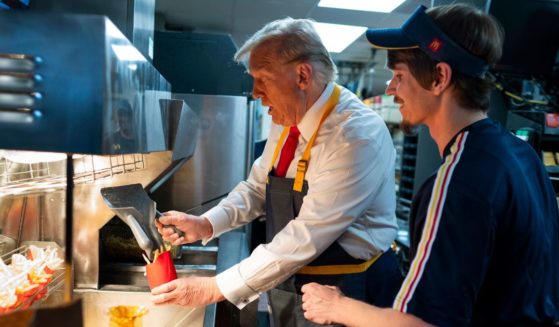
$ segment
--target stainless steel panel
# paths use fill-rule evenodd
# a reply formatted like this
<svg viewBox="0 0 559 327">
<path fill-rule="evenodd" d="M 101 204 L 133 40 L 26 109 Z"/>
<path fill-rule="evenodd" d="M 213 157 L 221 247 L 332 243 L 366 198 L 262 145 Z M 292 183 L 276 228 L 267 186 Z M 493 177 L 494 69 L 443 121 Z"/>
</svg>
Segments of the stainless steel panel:
<svg viewBox="0 0 559 327">
<path fill-rule="evenodd" d="M 111 291 L 100 291 L 76 290 L 75 296 L 83 300 L 84 316 L 84 326 L 88 327 L 109 326 L 109 317 L 107 313 L 109 308 L 113 306 L 124 305 L 134 305 L 147 307 L 149 311 L 147 315 L 142 318 L 142 326 L 180 327 L 195 327 L 204 325 L 204 315 L 206 308 L 188 308 L 177 306 L 154 306 L 149 299 L 150 294 L 147 292 Z"/>
<path fill-rule="evenodd" d="M 75 283 L 77 287 L 98 288 L 99 270 L 99 230 L 114 214 L 103 202 L 100 192 L 102 187 L 139 183 L 145 187 L 153 184 L 154 180 L 164 179 L 170 167 L 178 166 L 193 154 L 197 128 L 197 116 L 180 100 L 158 100 L 156 92 L 146 92 L 145 98 L 161 104 L 163 111 L 154 113 L 150 120 L 164 121 L 164 126 L 172 128 L 155 131 L 160 136 L 147 142 L 163 142 L 162 147 L 176 149 L 173 153 L 164 151 L 150 153 L 107 156 L 74 155 L 74 200 L 73 206 L 74 220 L 74 253 Z M 11 151 L 0 150 L 0 228 L 3 234 L 19 243 L 25 241 L 53 241 L 61 246 L 65 243 L 63 226 L 65 222 L 66 155 L 58 153 Z"/>
<path fill-rule="evenodd" d="M 128 21 L 126 36 L 129 36 L 131 30 L 133 44 L 147 57 L 153 59 L 153 55 L 155 15 L 155 0 L 135 0 L 133 10 L 133 22 Z M 98 3 L 100 0 L 91 0 Z M 106 2 L 115 2 L 110 0 Z"/>
<path fill-rule="evenodd" d="M 146 169 L 140 169 L 123 174 L 115 175 L 105 180 L 100 180 L 92 185 L 76 185 L 74 198 L 78 200 L 74 204 L 74 254 L 76 287 L 81 288 L 98 288 L 99 268 L 99 231 L 114 214 L 106 205 L 100 195 L 100 188 L 107 186 L 124 185 L 134 183 L 140 183 L 145 186 L 157 177 L 159 173 L 167 167 L 171 162 L 171 153 L 167 152 L 144 154 L 145 159 Z"/>
<path fill-rule="evenodd" d="M 247 98 L 242 96 L 222 96 L 187 94 L 173 94 L 173 98 L 182 99 L 198 114 L 200 122 L 198 140 L 194 156 L 154 195 L 159 207 L 163 210 L 172 209 L 197 213 L 193 211 L 207 203 L 225 195 L 238 183 L 247 177 L 247 169 L 251 161 L 252 133 L 250 122 L 252 116 L 247 104 Z"/>
<path fill-rule="evenodd" d="M 98 288 L 99 268 L 99 230 L 114 214 L 105 204 L 100 194 L 100 189 L 106 186 L 140 183 L 145 186 L 154 180 L 172 161 L 172 153 L 168 151 L 139 155 L 109 156 L 77 156 L 74 160 L 75 171 L 74 180 L 74 225 L 73 229 L 74 241 L 74 266 L 76 287 Z M 4 235 L 13 239 L 19 244 L 24 241 L 54 241 L 61 247 L 65 244 L 64 235 L 65 209 L 65 160 L 58 160 L 50 162 L 22 163 L 0 157 L 0 227 Z M 42 154 L 36 153 L 31 155 L 37 157 Z M 9 154 L 2 154 L 9 158 Z"/>
<path fill-rule="evenodd" d="M 180 257 L 173 259 L 178 278 L 195 275 L 198 276 L 215 276 L 217 267 L 218 246 L 183 246 L 179 249 Z M 133 263 L 105 263 L 101 266 L 102 284 L 102 290 L 110 290 L 126 286 L 129 290 L 149 292 L 149 287 L 145 272 L 145 266 L 143 263 L 139 264 Z"/>
<path fill-rule="evenodd" d="M 154 18 L 155 10 L 155 0 L 131 0 L 123 1 L 101 0 L 42 0 L 40 1 L 31 1 L 29 11 L 36 11 L 58 13 L 66 13 L 103 15 L 107 16 L 126 36 L 145 57 L 153 58 L 152 51 L 149 46 L 153 43 Z"/>
<path fill-rule="evenodd" d="M 0 104 L 0 111 L 10 115 L 2 114 L 0 122 L 0 148 L 9 149 L 51 151 L 97 154 L 140 153 L 166 150 L 163 132 L 164 128 L 158 99 L 170 98 L 170 85 L 147 60 L 106 17 L 87 15 L 70 15 L 15 11 L 11 12 L 0 11 L 0 30 L 3 36 L 0 40 L 0 55 L 3 71 L 9 74 L 31 73 L 42 78 L 31 90 L 23 93 L 11 91 L 13 83 L 0 83 L 0 92 L 3 100 Z M 113 148 L 107 140 L 115 131 L 122 130 L 121 112 L 126 112 L 126 119 L 134 126 L 129 149 Z M 14 108 L 29 108 L 31 115 L 14 115 Z"/>
<path fill-rule="evenodd" d="M 173 150 L 173 160 L 176 160 L 184 158 L 190 158 L 194 153 L 198 134 L 199 122 L 198 116 L 183 100 L 173 99 L 172 100 L 164 99 L 160 101 L 162 108 L 168 108 L 162 112 L 162 117 L 164 121 L 168 122 L 168 128 L 164 131 L 167 148 Z"/>
</svg>

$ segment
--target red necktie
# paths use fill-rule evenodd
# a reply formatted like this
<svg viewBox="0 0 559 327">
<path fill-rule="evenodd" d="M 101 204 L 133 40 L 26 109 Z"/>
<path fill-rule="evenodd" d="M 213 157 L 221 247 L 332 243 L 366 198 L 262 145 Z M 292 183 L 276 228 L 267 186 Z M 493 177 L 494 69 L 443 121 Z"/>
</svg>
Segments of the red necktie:
<svg viewBox="0 0 559 327">
<path fill-rule="evenodd" d="M 300 134 L 300 132 L 296 126 L 292 126 L 290 129 L 289 134 L 286 140 L 282 149 L 279 161 L 277 167 L 275 171 L 275 176 L 280 177 L 285 177 L 287 171 L 290 165 L 290 164 L 294 157 L 295 151 L 297 147 L 298 142 L 298 138 Z"/>
</svg>

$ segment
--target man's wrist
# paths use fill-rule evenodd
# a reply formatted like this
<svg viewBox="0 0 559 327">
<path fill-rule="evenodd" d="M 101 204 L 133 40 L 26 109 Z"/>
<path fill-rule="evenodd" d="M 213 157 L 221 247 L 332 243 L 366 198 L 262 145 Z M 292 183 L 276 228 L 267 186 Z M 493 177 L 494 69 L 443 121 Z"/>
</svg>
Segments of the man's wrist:
<svg viewBox="0 0 559 327">
<path fill-rule="evenodd" d="M 202 217 L 203 221 L 202 226 L 202 235 L 203 235 L 202 239 L 208 239 L 212 237 L 213 235 L 213 226 L 207 217 Z"/>
<path fill-rule="evenodd" d="M 211 281 L 211 285 L 213 292 L 213 298 L 214 302 L 219 302 L 226 299 L 225 298 L 224 296 L 221 292 L 217 284 L 216 278 L 212 276 Z"/>
<path fill-rule="evenodd" d="M 333 308 L 332 307 L 333 313 L 333 317 L 336 323 L 345 325 L 347 321 L 346 316 L 352 312 L 352 308 L 354 305 L 355 300 L 342 294 L 337 300 Z"/>
</svg>

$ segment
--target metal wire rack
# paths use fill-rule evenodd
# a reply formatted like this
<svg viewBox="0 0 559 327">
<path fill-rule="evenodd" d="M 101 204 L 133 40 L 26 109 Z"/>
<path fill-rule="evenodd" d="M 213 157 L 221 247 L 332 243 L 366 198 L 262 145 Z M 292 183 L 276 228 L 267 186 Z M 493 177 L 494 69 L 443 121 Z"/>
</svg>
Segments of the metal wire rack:
<svg viewBox="0 0 559 327">
<path fill-rule="evenodd" d="M 0 156 L 0 196 L 6 195 L 25 194 L 62 189 L 66 188 L 66 182 L 65 159 L 53 161 L 49 161 L 25 163 L 11 160 L 6 156 Z M 73 155 L 74 167 L 74 184 L 93 183 L 98 180 L 112 177 L 112 176 L 146 169 L 146 162 L 144 154 L 128 154 L 124 155 L 99 156 L 87 155 Z M 42 154 L 36 153 L 39 157 Z"/>
</svg>

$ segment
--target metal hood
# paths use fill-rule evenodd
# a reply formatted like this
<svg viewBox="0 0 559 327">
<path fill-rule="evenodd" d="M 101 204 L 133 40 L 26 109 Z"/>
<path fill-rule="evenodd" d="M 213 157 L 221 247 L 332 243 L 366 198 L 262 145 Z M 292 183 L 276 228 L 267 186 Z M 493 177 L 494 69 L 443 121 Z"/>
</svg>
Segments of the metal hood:
<svg viewBox="0 0 559 327">
<path fill-rule="evenodd" d="M 151 64 L 105 16 L 85 15 L 50 14 L 19 11 L 0 12 L 0 149 L 11 149 L 96 154 L 140 153 L 169 150 L 170 145 L 165 135 L 168 128 L 161 105 L 168 103 L 160 100 L 170 98 L 170 85 Z"/>
</svg>

